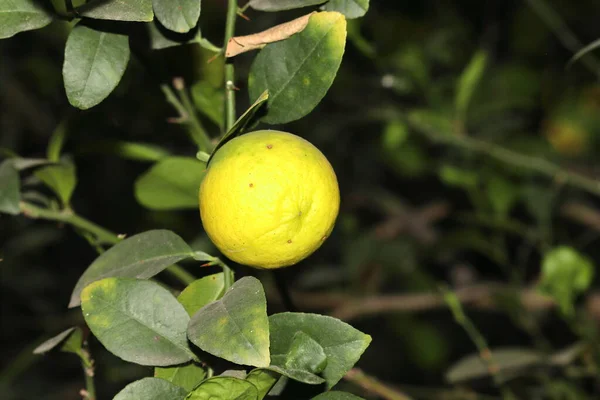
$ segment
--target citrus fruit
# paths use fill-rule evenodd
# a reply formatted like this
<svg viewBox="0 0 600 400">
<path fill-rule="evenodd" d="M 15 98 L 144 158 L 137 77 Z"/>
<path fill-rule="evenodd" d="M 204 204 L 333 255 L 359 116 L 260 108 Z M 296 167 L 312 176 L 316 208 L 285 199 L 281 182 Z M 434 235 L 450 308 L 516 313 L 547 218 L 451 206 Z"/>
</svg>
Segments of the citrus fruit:
<svg viewBox="0 0 600 400">
<path fill-rule="evenodd" d="M 339 209 L 340 198 L 337 180 L 334 170 L 326 158 L 314 145 L 302 138 L 290 133 L 272 130 L 263 130 L 245 134 L 229 141 L 215 153 L 209 164 L 199 190 L 200 214 L 204 228 L 211 240 L 223 254 L 233 261 L 249 266 L 268 269 L 289 266 L 297 263 L 317 250 L 332 231 Z"/>
</svg>

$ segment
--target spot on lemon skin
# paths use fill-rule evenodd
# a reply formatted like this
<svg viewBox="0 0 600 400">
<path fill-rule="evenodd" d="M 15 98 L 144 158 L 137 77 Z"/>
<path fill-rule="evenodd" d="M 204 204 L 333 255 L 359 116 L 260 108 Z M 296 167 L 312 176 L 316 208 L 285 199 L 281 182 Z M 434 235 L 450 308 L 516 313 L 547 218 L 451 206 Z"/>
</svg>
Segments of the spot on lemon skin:
<svg viewBox="0 0 600 400">
<path fill-rule="evenodd" d="M 212 159 L 200 188 L 200 212 L 204 229 L 209 237 L 225 256 L 239 263 L 258 268 L 278 268 L 294 265 L 317 250 L 332 230 L 339 210 L 339 190 L 335 173 L 324 155 L 312 144 L 301 137 L 281 131 L 267 130 L 245 134 L 231 140 L 218 150 Z M 264 150 L 278 149 L 266 155 Z M 252 183 L 247 179 L 251 175 Z"/>
</svg>

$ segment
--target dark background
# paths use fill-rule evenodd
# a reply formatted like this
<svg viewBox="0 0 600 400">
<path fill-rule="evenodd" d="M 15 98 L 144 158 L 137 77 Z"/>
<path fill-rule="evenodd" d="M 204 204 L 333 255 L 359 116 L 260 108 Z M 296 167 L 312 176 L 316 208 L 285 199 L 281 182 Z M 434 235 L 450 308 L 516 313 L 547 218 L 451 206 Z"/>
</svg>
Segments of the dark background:
<svg viewBox="0 0 600 400">
<path fill-rule="evenodd" d="M 562 169 L 597 179 L 600 124 L 600 63 L 593 52 L 570 66 L 566 66 L 576 50 L 600 37 L 600 3 L 591 0 L 439 1 L 372 0 L 368 15 L 353 22 L 339 75 L 322 103 L 309 116 L 280 128 L 307 138 L 324 152 L 337 172 L 342 194 L 342 207 L 335 231 L 320 250 L 297 266 L 281 271 L 300 310 L 336 314 L 342 304 L 352 308 L 352 301 L 398 295 L 391 306 L 370 314 L 347 317 L 350 323 L 373 336 L 373 341 L 357 366 L 370 375 L 419 399 L 466 398 L 474 392 L 500 398 L 499 391 L 487 376 L 451 386 L 444 375 L 454 363 L 478 350 L 436 295 L 440 282 L 461 291 L 477 285 L 510 287 L 517 293 L 530 292 L 538 279 L 543 252 L 558 245 L 572 246 L 595 261 L 599 259 L 597 198 L 583 190 L 544 175 L 527 166 L 518 168 L 465 146 L 436 143 L 405 122 L 405 113 L 417 108 L 452 121 L 453 102 L 460 75 L 477 50 L 488 52 L 488 67 L 476 87 L 463 134 L 524 155 L 553 162 Z M 175 114 L 158 87 L 181 75 L 189 85 L 201 78 L 219 80 L 220 60 L 205 64 L 212 55 L 193 45 L 149 52 L 142 24 L 133 24 L 132 58 L 121 84 L 109 98 L 89 111 L 77 111 L 67 104 L 61 74 L 66 28 L 59 22 L 46 28 L 0 41 L 0 145 L 27 157 L 43 157 L 49 136 L 64 117 L 72 118 L 65 152 L 73 155 L 79 179 L 72 206 L 80 214 L 117 233 L 131 234 L 154 228 L 172 229 L 199 249 L 217 255 L 203 233 L 197 211 L 158 212 L 145 209 L 134 199 L 133 183 L 151 164 L 127 159 L 99 150 L 98 141 L 125 140 L 158 144 L 174 154 L 194 156 L 196 150 L 181 126 L 166 121 Z M 75 356 L 59 352 L 37 357 L 30 352 L 41 341 L 83 320 L 79 311 L 65 308 L 76 280 L 97 254 L 71 227 L 0 214 L 1 397 L 8 399 L 77 399 L 84 380 Z M 535 303 L 530 309 L 494 301 L 484 294 L 466 310 L 492 349 L 503 347 L 558 351 L 583 337 L 549 305 Z M 520 399 L 594 399 L 600 392 L 594 373 L 574 378 L 565 367 L 526 367 L 509 383 Z M 92 340 L 100 399 L 110 398 L 130 381 L 152 374 L 151 369 L 121 362 Z M 203 0 L 200 26 L 205 37 L 221 45 L 226 1 Z M 249 9 L 249 21 L 238 19 L 237 34 L 256 32 L 306 12 L 262 13 Z M 517 195 L 507 215 L 497 216 L 490 205 L 496 195 L 488 190 L 490 180 L 503 179 Z M 246 79 L 254 53 L 235 57 L 238 115 L 249 106 Z M 235 266 L 238 275 L 257 274 L 267 286 L 270 313 L 284 310 L 270 275 Z M 583 319 L 594 325 L 599 313 L 594 288 L 577 303 Z M 339 387 L 370 398 L 378 398 L 345 381 Z M 449 166 L 463 172 L 454 181 L 441 173 Z M 218 271 L 189 265 L 189 270 L 199 276 Z M 410 296 L 421 293 L 429 302 L 423 307 Z M 461 182 L 474 178 L 478 183 L 468 188 Z M 219 131 L 207 121 L 214 136 Z M 163 281 L 179 285 L 166 275 Z M 537 240 L 524 240 L 530 232 Z M 580 359 L 568 364 L 577 368 Z"/>
</svg>

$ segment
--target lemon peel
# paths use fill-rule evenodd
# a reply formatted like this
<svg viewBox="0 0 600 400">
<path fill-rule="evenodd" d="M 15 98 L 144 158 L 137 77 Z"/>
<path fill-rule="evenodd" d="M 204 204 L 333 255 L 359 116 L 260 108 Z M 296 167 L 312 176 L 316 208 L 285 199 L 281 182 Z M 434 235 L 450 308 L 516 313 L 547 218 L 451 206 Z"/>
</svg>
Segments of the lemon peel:
<svg viewBox="0 0 600 400">
<path fill-rule="evenodd" d="M 293 265 L 307 257 L 319 248 L 332 231 L 339 211 L 340 197 L 337 179 L 333 168 L 321 151 L 305 139 L 290 133 L 273 130 L 263 130 L 245 134 L 231 140 L 216 152 L 209 165 L 199 189 L 200 213 L 204 228 L 211 240 L 224 255 L 238 263 L 258 268 L 271 269 Z"/>
</svg>

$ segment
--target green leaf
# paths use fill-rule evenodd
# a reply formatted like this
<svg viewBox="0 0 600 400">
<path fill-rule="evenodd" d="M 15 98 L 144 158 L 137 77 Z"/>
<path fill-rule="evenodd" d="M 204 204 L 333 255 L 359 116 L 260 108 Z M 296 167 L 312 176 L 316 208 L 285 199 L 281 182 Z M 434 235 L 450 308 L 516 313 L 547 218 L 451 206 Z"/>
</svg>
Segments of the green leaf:
<svg viewBox="0 0 600 400">
<path fill-rule="evenodd" d="M 321 8 L 326 11 L 336 11 L 344 14 L 347 19 L 352 19 L 361 17 L 365 15 L 369 8 L 369 0 L 331 0 L 324 4 Z"/>
<path fill-rule="evenodd" d="M 0 164 L 0 213 L 5 213 L 14 215 L 18 215 L 20 212 L 20 207 L 19 205 L 21 197 L 20 192 L 20 179 L 17 170 L 13 165 L 13 160 L 9 159 Z"/>
<path fill-rule="evenodd" d="M 262 369 L 254 369 L 247 374 L 246 380 L 252 383 L 258 390 L 258 400 L 262 400 L 276 383 L 280 377 L 280 375 L 272 371 L 266 369 Z"/>
<path fill-rule="evenodd" d="M 93 0 L 78 8 L 77 12 L 84 17 L 104 20 L 125 21 L 147 22 L 153 20 L 152 0 Z"/>
<path fill-rule="evenodd" d="M 84 362 L 89 363 L 89 357 L 84 356 L 82 351 L 83 339 L 83 333 L 82 328 L 76 327 L 74 331 L 67 337 L 62 346 L 61 349 L 62 352 L 72 353 L 78 355 Z M 92 365 L 87 365 L 90 367 Z"/>
<path fill-rule="evenodd" d="M 183 400 L 187 394 L 186 390 L 169 382 L 162 379 L 148 377 L 131 383 L 118 393 L 112 400 Z"/>
<path fill-rule="evenodd" d="M 198 209 L 198 191 L 205 172 L 205 164 L 192 157 L 168 157 L 158 162 L 136 180 L 135 185 L 135 196 L 139 203 L 147 208 L 157 210 L 192 209 Z"/>
<path fill-rule="evenodd" d="M 157 366 L 167 366 L 184 363 L 195 357 L 189 347 L 185 333 L 190 318 L 183 307 L 168 290 L 154 282 L 129 278 L 107 278 L 87 285 L 81 294 L 81 305 L 84 317 L 91 331 L 108 350 L 124 360 L 142 365 Z"/>
<path fill-rule="evenodd" d="M 121 79 L 124 73 L 129 60 L 130 53 L 128 37 L 124 35 L 99 31 L 78 23 L 73 29 L 68 37 L 65 49 L 65 57 L 63 65 L 63 76 L 65 88 L 69 102 L 74 106 L 81 109 L 88 109 L 102 102 L 115 88 Z"/>
<path fill-rule="evenodd" d="M 154 371 L 154 377 L 163 379 L 183 388 L 188 392 L 195 388 L 195 387 L 207 377 L 207 371 L 199 365 L 193 362 L 192 362 L 185 365 L 172 367 L 157 367 Z"/>
<path fill-rule="evenodd" d="M 500 373 L 505 373 L 512 370 L 521 369 L 526 369 L 543 362 L 544 355 L 536 351 L 525 348 L 502 348 L 498 349 L 492 349 L 492 354 L 494 361 L 498 368 Z M 465 381 L 484 377 L 490 375 L 488 364 L 483 361 L 479 354 L 473 354 L 463 358 L 448 369 L 445 378 L 449 383 L 454 384 Z"/>
<path fill-rule="evenodd" d="M 442 181 L 447 185 L 457 187 L 469 189 L 473 188 L 477 186 L 479 180 L 479 176 L 477 171 L 469 170 L 448 165 L 443 165 L 439 171 L 439 176 Z"/>
<path fill-rule="evenodd" d="M 68 120 L 66 119 L 61 121 L 52 134 L 48 144 L 47 151 L 47 159 L 52 162 L 57 163 L 60 161 L 60 156 L 68 131 Z"/>
<path fill-rule="evenodd" d="M 204 351 L 237 364 L 266 367 L 270 364 L 269 345 L 269 324 L 266 311 L 266 300 L 263 288 L 259 280 L 252 277 L 244 277 L 233 284 L 221 299 L 205 306 L 192 317 L 188 330 L 188 337 L 194 344 Z"/>
<path fill-rule="evenodd" d="M 55 193 L 61 201 L 64 206 L 68 206 L 70 202 L 71 197 L 76 185 L 76 178 L 75 167 L 72 162 L 65 162 L 60 164 L 47 166 L 35 171 L 34 175 L 39 179 Z"/>
<path fill-rule="evenodd" d="M 297 331 L 294 336 L 290 347 L 287 354 L 283 355 L 284 359 L 280 360 L 273 357 L 272 363 L 277 364 L 282 360 L 286 370 L 302 370 L 317 374 L 321 373 L 325 368 L 327 364 L 327 357 L 321 345 L 305 333 L 301 331 Z M 281 357 L 282 355 L 277 356 L 277 358 Z"/>
<path fill-rule="evenodd" d="M 571 315 L 573 312 L 573 303 L 576 296 L 584 292 L 589 288 L 594 276 L 594 265 L 591 259 L 581 254 L 571 247 L 563 246 L 559 246 L 547 253 L 542 260 L 542 264 L 541 277 L 538 284 L 538 288 L 544 293 L 553 297 L 558 304 L 562 312 L 566 315 Z"/>
<path fill-rule="evenodd" d="M 72 327 L 45 341 L 34 349 L 33 352 L 35 354 L 42 354 L 47 352 L 53 349 L 60 344 L 61 344 L 75 331 L 76 327 Z"/>
<path fill-rule="evenodd" d="M 204 277 L 193 282 L 182 291 L 178 297 L 178 301 L 182 304 L 190 316 L 192 316 L 203 307 L 219 299 L 225 290 L 223 273 L 218 273 Z"/>
<path fill-rule="evenodd" d="M 328 0 L 250 0 L 249 5 L 256 10 L 273 12 L 271 11 L 279 11 L 305 7 L 310 6 L 321 4 Z"/>
<path fill-rule="evenodd" d="M 135 235 L 118 243 L 98 257 L 86 270 L 80 278 L 75 287 L 71 296 L 69 307 L 74 307 L 80 304 L 80 294 L 84 287 L 93 282 L 108 277 L 125 277 L 145 279 L 152 277 L 171 265 L 186 258 L 194 258 L 194 252 L 177 234 L 167 230 L 153 230 Z"/>
<path fill-rule="evenodd" d="M 51 23 L 53 19 L 51 13 L 47 11 L 40 1 L 32 0 L 0 0 L 0 39 L 8 38 L 18 33 L 41 28 Z"/>
<path fill-rule="evenodd" d="M 252 65 L 249 77 L 249 90 L 251 99 L 256 99 L 265 90 L 269 90 L 269 100 L 267 113 L 263 121 L 270 124 L 279 124 L 294 121 L 306 115 L 319 104 L 332 84 L 341 63 L 346 41 L 346 20 L 342 14 L 335 12 L 320 12 L 312 15 L 305 29 L 287 39 L 270 44 L 260 51 Z"/>
<path fill-rule="evenodd" d="M 205 381 L 201 384 L 186 397 L 187 400 L 258 400 L 258 390 L 253 384 L 248 381 L 232 377 L 214 377 Z"/>
<path fill-rule="evenodd" d="M 313 398 L 312 400 L 365 400 L 362 398 L 346 392 L 334 391 L 330 391 L 321 394 Z"/>
<path fill-rule="evenodd" d="M 214 86 L 210 83 L 206 81 L 200 81 L 192 85 L 191 92 L 194 103 L 197 109 L 217 125 L 217 126 L 222 127 L 224 118 L 224 91 L 221 89 Z"/>
<path fill-rule="evenodd" d="M 279 313 L 269 317 L 271 336 L 271 355 L 273 362 L 286 360 L 293 347 L 297 332 L 302 332 L 318 343 L 324 351 L 327 358 L 327 364 L 321 374 L 327 382 L 327 388 L 333 387 L 344 375 L 347 371 L 351 369 L 371 342 L 371 337 L 357 330 L 351 326 L 337 319 L 323 315 L 299 313 Z M 285 365 L 280 365 L 281 369 L 285 369 Z"/>
<path fill-rule="evenodd" d="M 487 54 L 482 51 L 478 51 L 473 57 L 461 75 L 458 84 L 455 101 L 455 106 L 459 117 L 464 121 L 469 103 L 483 75 L 487 62 Z"/>
<path fill-rule="evenodd" d="M 320 384 L 326 381 L 317 375 L 323 371 L 327 364 L 327 357 L 321 345 L 302 331 L 298 331 L 294 336 L 290 347 L 287 354 L 273 355 L 271 369 L 297 381 L 309 384 Z"/>
<path fill-rule="evenodd" d="M 153 7 L 155 15 L 162 25 L 171 30 L 180 33 L 184 33 L 189 31 L 197 25 L 201 9 L 201 0 L 152 0 Z"/>
<path fill-rule="evenodd" d="M 506 217 L 510 212 L 512 208 L 518 200 L 520 194 L 518 188 L 508 180 L 499 175 L 493 175 L 487 182 L 487 193 L 490 203 L 496 214 L 501 217 Z"/>
<path fill-rule="evenodd" d="M 269 97 L 269 93 L 266 89 L 247 110 L 242 115 L 232 126 L 227 133 L 225 133 L 213 150 L 207 163 L 208 164 L 216 152 L 220 148 L 231 139 L 242 134 L 254 120 L 254 117 L 264 104 L 265 105 Z"/>
</svg>

